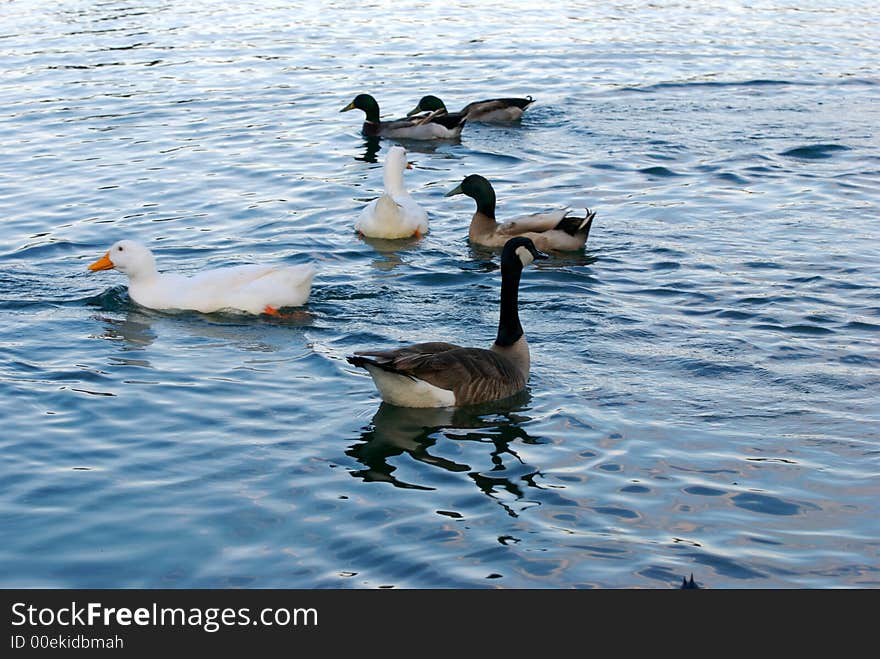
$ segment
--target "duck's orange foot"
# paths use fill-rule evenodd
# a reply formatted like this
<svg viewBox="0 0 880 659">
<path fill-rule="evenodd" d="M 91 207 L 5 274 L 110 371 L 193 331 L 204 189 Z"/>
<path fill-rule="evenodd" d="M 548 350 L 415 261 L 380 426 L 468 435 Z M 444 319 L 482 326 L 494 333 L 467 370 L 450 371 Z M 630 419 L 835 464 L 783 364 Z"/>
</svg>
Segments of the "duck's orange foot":
<svg viewBox="0 0 880 659">
<path fill-rule="evenodd" d="M 421 239 L 423 235 L 421 231 L 418 229 L 416 229 L 413 235 L 416 239 Z"/>
<path fill-rule="evenodd" d="M 296 319 L 301 317 L 305 314 L 302 312 L 282 313 L 276 308 L 270 305 L 266 305 L 262 313 L 279 319 Z"/>
</svg>

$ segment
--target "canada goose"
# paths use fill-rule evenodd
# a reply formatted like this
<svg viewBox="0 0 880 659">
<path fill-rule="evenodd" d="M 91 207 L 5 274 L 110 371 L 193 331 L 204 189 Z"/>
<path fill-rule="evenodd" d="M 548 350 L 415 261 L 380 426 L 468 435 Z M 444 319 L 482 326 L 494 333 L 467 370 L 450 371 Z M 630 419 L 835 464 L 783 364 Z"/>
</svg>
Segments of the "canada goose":
<svg viewBox="0 0 880 659">
<path fill-rule="evenodd" d="M 463 116 L 467 121 L 491 123 L 496 122 L 511 122 L 519 120 L 527 108 L 535 102 L 532 96 L 525 98 L 503 98 L 486 100 L 469 103 L 459 112 L 452 114 Z M 406 116 L 413 116 L 420 112 L 447 112 L 446 106 L 439 97 L 431 95 L 427 95 L 422 98 L 416 106 Z"/>
<path fill-rule="evenodd" d="M 407 152 L 402 146 L 394 146 L 387 153 L 383 167 L 384 193 L 365 207 L 358 217 L 355 227 L 358 232 L 369 237 L 389 239 L 407 238 L 414 235 L 419 237 L 428 232 L 428 215 L 412 198 L 405 190 L 403 176 L 405 169 L 413 168 L 407 161 Z"/>
<path fill-rule="evenodd" d="M 432 112 L 420 117 L 399 119 L 390 121 L 381 121 L 378 102 L 369 94 L 359 94 L 355 99 L 339 111 L 344 112 L 354 109 L 359 109 L 365 112 L 365 121 L 362 127 L 362 135 L 394 138 L 419 140 L 442 139 L 454 139 L 459 137 L 465 122 L 465 117 L 439 112 Z"/>
<path fill-rule="evenodd" d="M 461 347 L 453 344 L 439 342 L 419 343 L 394 350 L 360 351 L 347 358 L 348 362 L 369 372 L 384 402 L 405 407 L 444 407 L 470 405 L 507 398 L 523 390 L 528 379 L 530 367 L 529 349 L 518 317 L 518 291 L 522 268 L 534 260 L 546 258 L 529 238 L 514 237 L 505 244 L 501 257 L 501 291 L 500 314 L 497 337 L 490 349 Z"/>
<path fill-rule="evenodd" d="M 512 236 L 525 236 L 531 239 L 540 250 L 577 251 L 585 246 L 596 213 L 586 209 L 586 217 L 569 216 L 569 209 L 540 214 L 534 214 L 520 217 L 505 223 L 498 223 L 495 218 L 496 195 L 490 182 L 482 176 L 473 174 L 466 177 L 459 186 L 447 193 L 447 197 L 459 194 L 465 194 L 476 201 L 477 209 L 472 218 L 469 229 L 469 239 L 474 243 L 490 247 L 502 247 Z"/>
<path fill-rule="evenodd" d="M 315 268 L 309 264 L 287 266 L 283 265 L 240 265 L 203 271 L 190 277 L 179 274 L 159 274 L 151 251 L 143 244 L 133 240 L 121 240 L 113 245 L 103 257 L 88 266 L 90 271 L 117 269 L 129 277 L 129 295 L 133 301 L 142 306 L 158 310 L 191 310 L 207 313 L 223 310 L 235 310 L 255 314 L 279 315 L 278 308 L 303 305 L 308 300 Z"/>
</svg>

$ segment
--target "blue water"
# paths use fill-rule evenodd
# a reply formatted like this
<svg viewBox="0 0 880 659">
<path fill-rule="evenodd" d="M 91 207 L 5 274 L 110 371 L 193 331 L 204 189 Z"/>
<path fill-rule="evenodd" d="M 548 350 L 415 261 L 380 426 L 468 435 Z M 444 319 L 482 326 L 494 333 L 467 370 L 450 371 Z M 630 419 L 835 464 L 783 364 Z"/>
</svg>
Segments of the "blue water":
<svg viewBox="0 0 880 659">
<path fill-rule="evenodd" d="M 0 311 L 0 530 L 0 587 L 671 587 L 691 573 L 708 588 L 880 587 L 880 225 L 880 18 L 869 2 L 613 3 L 527 9 L 517 3 L 95 2 L 0 3 Z M 521 318 L 533 352 L 529 391 L 513 401 L 480 409 L 415 411 L 382 406 L 370 379 L 343 360 L 352 350 L 430 339 L 488 346 L 494 337 L 499 287 L 497 254 L 467 245 L 472 200 L 442 195 L 469 173 L 482 173 L 497 187 L 499 219 L 567 204 L 599 211 L 587 249 L 527 268 L 521 288 Z M 85 267 L 123 236 L 148 242 L 163 269 L 181 271 L 260 261 L 314 262 L 319 270 L 308 307 L 291 320 L 153 312 L 131 303 L 120 273 L 88 274 Z M 538 100 L 518 126 L 467 125 L 460 143 L 410 144 L 409 190 L 431 215 L 428 237 L 399 245 L 361 240 L 352 232 L 356 213 L 381 191 L 381 161 L 390 143 L 370 144 L 358 134 L 362 116 L 338 111 L 360 91 L 374 94 L 387 118 L 401 115 L 426 93 L 438 94 L 453 108 L 487 97 L 530 94 Z"/>
</svg>

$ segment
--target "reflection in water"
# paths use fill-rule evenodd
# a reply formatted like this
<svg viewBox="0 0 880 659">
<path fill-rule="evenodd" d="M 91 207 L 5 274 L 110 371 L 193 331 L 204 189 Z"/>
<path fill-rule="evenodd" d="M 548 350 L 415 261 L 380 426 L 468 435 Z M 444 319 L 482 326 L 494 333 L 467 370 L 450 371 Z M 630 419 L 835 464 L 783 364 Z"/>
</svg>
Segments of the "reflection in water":
<svg viewBox="0 0 880 659">
<path fill-rule="evenodd" d="M 412 250 L 418 247 L 421 239 L 414 237 L 394 240 L 368 237 L 359 234 L 360 239 L 369 245 L 378 253 L 377 258 L 372 261 L 371 266 L 379 270 L 390 271 L 404 263 L 400 253 Z"/>
<path fill-rule="evenodd" d="M 152 344 L 158 336 L 153 330 L 150 318 L 144 313 L 137 311 L 129 311 L 123 319 L 100 316 L 95 317 L 106 325 L 102 338 L 113 340 L 123 340 L 123 350 L 135 350 L 142 349 Z"/>
<path fill-rule="evenodd" d="M 395 251 L 390 253 L 385 253 L 375 259 L 371 262 L 371 266 L 382 271 L 390 271 L 403 263 L 403 261 L 399 255 Z"/>
<path fill-rule="evenodd" d="M 401 139 L 394 140 L 409 152 L 425 154 L 436 154 L 438 149 L 451 145 L 458 145 L 462 143 L 460 138 L 452 139 L 415 140 Z"/>
<path fill-rule="evenodd" d="M 361 434 L 362 442 L 351 447 L 346 454 L 358 460 L 366 469 L 353 471 L 352 475 L 368 482 L 388 482 L 400 488 L 430 490 L 434 488 L 403 482 L 392 475 L 396 468 L 388 463 L 388 459 L 406 453 L 419 462 L 434 465 L 453 472 L 469 471 L 469 466 L 433 456 L 428 451 L 436 442 L 435 432 L 452 422 L 454 411 L 450 409 L 413 409 L 394 406 L 382 402 L 370 425 Z"/>
<path fill-rule="evenodd" d="M 522 481 L 536 488 L 533 479 L 538 470 L 529 473 L 521 468 L 512 470 L 517 474 L 515 481 L 509 478 L 504 456 L 509 456 L 520 465 L 526 465 L 511 446 L 517 440 L 526 444 L 542 444 L 541 440 L 530 436 L 522 426 L 530 417 L 519 414 L 531 400 L 528 391 L 524 392 L 504 402 L 464 408 L 419 409 L 405 408 L 382 403 L 370 423 L 361 434 L 361 442 L 353 445 L 346 451 L 346 455 L 354 458 L 366 468 L 351 471 L 351 475 L 367 482 L 386 482 L 403 489 L 434 490 L 430 486 L 402 481 L 393 474 L 398 469 L 388 461 L 392 458 L 406 454 L 418 462 L 456 473 L 467 473 L 483 493 L 494 499 L 497 491 L 504 490 L 519 499 L 523 497 Z M 481 442 L 487 445 L 492 466 L 487 469 L 475 469 L 470 465 L 434 455 L 430 452 L 431 448 L 444 440 Z M 517 515 L 514 511 L 499 501 L 511 517 Z"/>
<path fill-rule="evenodd" d="M 428 154 L 435 154 L 440 147 L 460 144 L 460 138 L 446 140 L 393 140 L 402 146 L 409 152 Z M 353 157 L 356 160 L 371 163 L 377 163 L 378 159 L 377 155 L 381 149 L 381 138 L 372 137 L 364 137 L 363 147 L 364 151 L 362 155 Z"/>
<path fill-rule="evenodd" d="M 365 150 L 362 156 L 354 158 L 355 160 L 372 163 L 377 163 L 378 161 L 377 155 L 381 148 L 381 140 L 377 137 L 364 137 L 364 144 Z"/>
<path fill-rule="evenodd" d="M 590 252 L 589 243 L 585 251 L 553 251 L 553 259 L 533 264 L 537 269 L 558 269 L 566 267 L 591 265 L 597 261 L 598 257 Z M 491 248 L 469 242 L 469 255 L 472 260 L 482 264 L 480 270 L 489 271 L 500 268 L 500 266 L 494 265 L 492 259 L 500 254 L 500 248 Z M 499 221 L 505 221 L 502 217 Z"/>
<path fill-rule="evenodd" d="M 255 339 L 254 329 L 271 331 L 275 326 L 292 327 L 310 326 L 315 318 L 309 311 L 300 310 L 280 318 L 259 318 L 234 314 L 203 314 L 195 312 L 160 312 L 141 307 L 129 302 L 123 318 L 100 315 L 93 316 L 105 324 L 104 332 L 98 338 L 123 341 L 123 350 L 141 350 L 151 345 L 159 336 L 154 326 L 173 325 L 174 331 L 234 346 L 242 350 L 253 352 L 277 352 L 285 346 L 286 335 L 279 335 L 279 343 Z"/>
</svg>

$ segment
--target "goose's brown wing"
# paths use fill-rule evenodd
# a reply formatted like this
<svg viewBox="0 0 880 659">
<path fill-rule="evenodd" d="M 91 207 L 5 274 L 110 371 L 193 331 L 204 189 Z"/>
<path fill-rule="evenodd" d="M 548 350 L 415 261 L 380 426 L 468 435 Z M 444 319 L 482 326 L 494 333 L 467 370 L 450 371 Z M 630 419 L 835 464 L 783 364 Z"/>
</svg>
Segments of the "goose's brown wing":
<svg viewBox="0 0 880 659">
<path fill-rule="evenodd" d="M 454 392 L 457 405 L 474 404 L 509 397 L 521 391 L 526 383 L 524 376 L 508 359 L 490 350 L 478 348 L 464 348 L 450 343 L 433 342 L 412 345 L 389 351 L 360 351 L 347 360 L 355 366 L 363 367 L 369 364 L 391 372 L 419 379 L 442 389 Z"/>
<path fill-rule="evenodd" d="M 525 385 L 525 379 L 522 374 L 509 360 L 490 350 L 475 348 L 455 348 L 441 352 L 431 353 L 413 354 L 395 361 L 395 366 L 399 372 L 418 378 L 440 388 L 453 391 L 458 405 L 477 403 L 509 397 L 522 390 Z"/>
<path fill-rule="evenodd" d="M 451 350 L 462 349 L 458 345 L 442 342 L 428 342 L 424 343 L 414 344 L 393 350 L 381 351 L 361 351 L 355 352 L 355 355 L 375 358 L 375 362 L 380 365 L 391 367 L 392 370 L 399 370 L 398 363 L 405 364 L 409 360 L 423 356 L 427 356 Z"/>
</svg>

